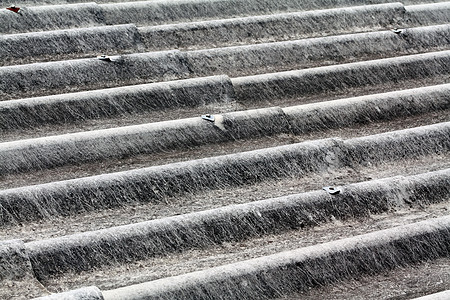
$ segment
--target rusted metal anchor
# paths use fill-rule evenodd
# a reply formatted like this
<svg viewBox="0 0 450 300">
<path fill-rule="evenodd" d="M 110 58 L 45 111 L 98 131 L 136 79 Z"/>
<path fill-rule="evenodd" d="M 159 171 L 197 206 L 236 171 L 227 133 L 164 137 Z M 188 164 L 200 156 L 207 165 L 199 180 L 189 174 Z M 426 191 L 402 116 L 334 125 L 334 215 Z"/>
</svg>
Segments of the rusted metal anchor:
<svg viewBox="0 0 450 300">
<path fill-rule="evenodd" d="M 8 10 L 21 15 L 21 8 L 19 7 L 14 6 L 16 5 L 10 5 L 12 6 L 5 8 Z"/>
</svg>

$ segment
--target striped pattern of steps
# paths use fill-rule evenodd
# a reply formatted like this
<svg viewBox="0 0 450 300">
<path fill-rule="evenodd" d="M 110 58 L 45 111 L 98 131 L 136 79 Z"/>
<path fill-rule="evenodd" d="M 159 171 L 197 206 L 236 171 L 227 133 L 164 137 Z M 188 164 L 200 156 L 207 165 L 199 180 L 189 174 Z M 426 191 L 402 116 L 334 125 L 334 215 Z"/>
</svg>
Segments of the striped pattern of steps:
<svg viewBox="0 0 450 300">
<path fill-rule="evenodd" d="M 441 299 L 450 288 L 450 2 L 413 0 L 404 2 L 347 0 L 295 1 L 244 0 L 128 1 L 26 0 L 17 2 L 19 13 L 0 9 L 0 161 L 0 299 L 87 299 L 91 300 L 184 299 L 376 299 L 394 297 L 401 299 Z M 393 282 L 399 286 L 394 290 L 383 282 Z"/>
</svg>

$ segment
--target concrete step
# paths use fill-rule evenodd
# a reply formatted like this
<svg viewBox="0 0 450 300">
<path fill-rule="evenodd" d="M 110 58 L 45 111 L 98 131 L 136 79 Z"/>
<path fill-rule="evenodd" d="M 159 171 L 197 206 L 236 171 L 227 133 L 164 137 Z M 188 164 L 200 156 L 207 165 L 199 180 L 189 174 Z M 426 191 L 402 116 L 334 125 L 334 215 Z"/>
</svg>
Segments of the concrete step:
<svg viewBox="0 0 450 300">
<path fill-rule="evenodd" d="M 125 55 L 114 57 L 107 61 L 93 58 L 12 66 L 0 67 L 1 90 L 0 99 L 6 100 L 20 96 L 61 93 L 76 89 L 80 90 L 95 89 L 132 84 L 225 74 L 231 76 L 250 75 L 326 65 L 388 57 L 398 55 L 449 49 L 450 25 L 440 25 L 403 30 L 399 35 L 390 31 L 344 35 L 283 42 L 261 44 L 191 51 L 175 51 L 152 52 Z"/>
<path fill-rule="evenodd" d="M 0 48 L 0 299 L 26 299 L 56 293 L 47 299 L 267 299 L 349 299 L 412 298 L 450 289 L 449 228 L 450 109 L 449 96 L 450 36 L 447 1 L 417 0 L 403 2 L 346 0 L 297 1 L 241 0 L 194 0 L 80 3 L 76 0 L 22 0 L 18 14 L 1 8 Z"/>
<path fill-rule="evenodd" d="M 57 238 L 26 243 L 25 248 L 30 258 L 35 275 L 40 279 L 57 274 L 68 272 L 80 272 L 107 265 L 125 263 L 195 248 L 205 248 L 227 242 L 236 242 L 265 235 L 278 234 L 286 231 L 314 226 L 334 220 L 344 221 L 353 218 L 362 218 L 373 214 L 389 212 L 403 206 L 423 206 L 449 200 L 450 169 L 403 178 L 398 177 L 343 186 L 335 187 L 331 193 L 340 192 L 332 195 L 326 191 L 317 191 L 238 205 L 222 207 L 217 209 L 155 220 Z"/>
<path fill-rule="evenodd" d="M 15 5 L 21 8 L 19 14 L 5 9 L 0 11 L 0 16 L 4 21 L 0 26 L 0 33 L 7 34 L 62 29 L 96 26 L 126 24 L 132 23 L 138 26 L 146 26 L 219 19 L 237 18 L 262 15 L 341 8 L 367 5 L 366 1 L 356 0 L 336 1 L 338 0 L 306 1 L 285 0 L 275 2 L 267 0 L 218 0 L 212 1 L 200 0 L 178 1 L 147 1 L 98 4 L 94 2 L 65 4 L 61 1 L 53 2 L 49 0 L 48 4 L 60 4 L 56 5 L 28 6 L 34 3 L 16 3 Z M 410 25 L 427 25 L 447 23 L 448 19 L 446 12 L 448 8 L 448 2 L 438 1 L 403 1 L 407 12 L 406 16 Z M 397 5 L 388 0 L 375 0 L 368 4 L 380 4 Z M 403 20 L 405 8 L 401 9 L 396 17 Z M 373 17 L 382 17 L 375 11 L 370 12 Z M 347 16 L 352 18 L 353 13 L 347 11 Z M 383 24 L 384 15 L 379 21 Z M 368 22 L 363 20 L 361 24 Z M 5 6 L 11 5 L 8 2 Z M 420 5 L 410 5 L 420 3 Z M 317 13 L 319 18 L 321 13 Z"/>
<path fill-rule="evenodd" d="M 209 268 L 199 271 L 104 291 L 101 295 L 106 299 L 171 299 L 175 298 L 194 299 L 208 299 L 217 295 L 226 295 L 226 299 L 258 298 L 269 299 L 308 289 L 358 277 L 367 274 L 373 275 L 400 267 L 405 267 L 417 264 L 421 262 L 435 260 L 448 255 L 449 247 L 447 240 L 449 217 L 445 216 L 407 225 L 386 229 L 342 239 L 237 262 L 221 266 Z"/>
<path fill-rule="evenodd" d="M 296 176 L 304 177 L 310 174 L 347 167 L 376 164 L 392 161 L 448 153 L 450 146 L 449 136 L 450 122 L 426 126 L 345 140 L 334 138 L 307 142 L 227 155 L 107 174 L 0 191 L 0 201 L 3 212 L 1 224 L 11 224 L 37 220 L 53 216 L 77 214 L 81 212 L 99 210 L 137 203 L 157 203 L 170 197 L 227 187 L 234 187 L 257 183 L 272 179 Z"/>
<path fill-rule="evenodd" d="M 405 7 L 407 12 L 406 16 L 407 20 L 407 24 L 410 26 L 415 26 L 439 24 L 450 23 L 450 2 L 440 2 L 438 3 L 428 4 L 414 5 Z"/>
<path fill-rule="evenodd" d="M 230 142 L 237 140 L 284 134 L 304 135 L 310 132 L 349 127 L 359 124 L 378 122 L 434 112 L 441 112 L 450 109 L 450 84 L 360 97 L 285 108 L 277 107 L 212 115 L 213 121 L 205 120 L 200 117 L 93 131 L 0 143 L 0 175 L 28 172 L 35 170 L 49 169 L 66 165 L 79 165 L 84 163 L 104 161 L 114 158 L 120 158 L 190 148 L 202 145 Z M 30 118 L 20 116 L 29 123 Z M 18 119 L 15 114 L 10 121 Z"/>
<path fill-rule="evenodd" d="M 357 32 L 383 30 L 400 26 L 404 19 L 405 9 L 400 3 L 373 5 L 302 12 L 249 17 L 146 27 L 137 27 L 133 24 L 110 26 L 102 26 L 86 28 L 4 35 L 0 39 L 0 52 L 1 64 L 6 65 L 27 63 L 27 61 L 58 60 L 87 56 L 95 56 L 107 51 L 109 55 L 120 54 L 133 51 L 137 52 L 193 48 L 208 48 L 260 42 L 270 42 Z"/>
</svg>

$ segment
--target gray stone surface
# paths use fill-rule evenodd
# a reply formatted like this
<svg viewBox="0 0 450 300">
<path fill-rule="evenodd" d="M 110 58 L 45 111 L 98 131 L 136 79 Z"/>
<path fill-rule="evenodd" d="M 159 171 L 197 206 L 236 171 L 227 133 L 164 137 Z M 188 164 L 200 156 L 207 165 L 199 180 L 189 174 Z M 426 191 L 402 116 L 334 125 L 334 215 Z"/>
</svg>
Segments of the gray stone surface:
<svg viewBox="0 0 450 300">
<path fill-rule="evenodd" d="M 11 240 L 7 241 L 0 241 L 0 283 L 5 280 L 10 280 L 17 281 L 32 277 L 33 273 L 32 268 L 27 251 L 23 242 L 19 240 Z"/>
<path fill-rule="evenodd" d="M 309 132 L 340 128 L 357 124 L 367 124 L 373 122 L 384 120 L 391 120 L 422 113 L 429 110 L 438 110 L 450 108 L 450 84 L 435 86 L 414 89 L 391 92 L 337 100 L 283 108 L 291 129 L 296 134 L 304 134 Z"/>
<path fill-rule="evenodd" d="M 449 24 L 419 28 L 408 29 L 398 35 L 390 31 L 345 35 L 290 41 L 182 52 L 176 51 L 142 53 L 119 56 L 112 61 L 102 61 L 95 58 L 32 64 L 0 68 L 1 92 L 3 100 L 23 94 L 44 93 L 49 94 L 56 91 L 71 89 L 91 89 L 146 82 L 186 78 L 190 76 L 205 76 L 226 74 L 232 76 L 249 75 L 261 73 L 296 69 L 320 65 L 323 60 L 326 64 L 356 60 L 364 60 L 416 52 L 448 49 L 450 35 Z M 70 73 L 64 72 L 67 68 L 71 69 Z"/>
<path fill-rule="evenodd" d="M 397 177 L 365 182 L 339 187 L 340 193 L 332 196 L 324 190 L 249 203 L 145 222 L 57 238 L 27 243 L 26 247 L 29 252 L 35 273 L 39 279 L 57 273 L 87 270 L 97 267 L 123 263 L 190 249 L 207 247 L 227 242 L 235 242 L 263 235 L 275 234 L 295 229 L 315 226 L 336 220 L 342 221 L 390 211 L 406 206 L 423 206 L 433 202 L 447 201 L 450 190 L 450 169 L 407 177 Z M 428 197 L 433 194 L 433 199 Z"/>
<path fill-rule="evenodd" d="M 188 108 L 232 101 L 235 97 L 233 88 L 230 80 L 226 75 L 210 77 L 137 85 L 83 92 L 22 99 L 0 102 L 0 129 L 7 131 L 14 129 L 29 129 L 52 124 L 64 124 L 80 122 L 92 119 L 113 118 L 117 116 L 130 115 L 151 111 L 161 111 L 165 109 Z"/>
<path fill-rule="evenodd" d="M 367 31 L 384 30 L 391 27 L 401 27 L 405 10 L 401 3 L 388 3 L 390 4 L 369 5 L 343 8 L 268 15 L 218 20 L 172 24 L 139 28 L 148 50 L 183 48 L 196 48 L 226 46 L 248 43 L 279 41 L 340 34 L 358 31 Z"/>
<path fill-rule="evenodd" d="M 101 288 L 109 298 L 264 299 L 308 294 L 313 299 L 329 296 L 330 300 L 393 298 L 404 299 L 449 289 L 449 155 L 450 145 L 448 83 L 450 79 L 448 4 L 438 0 L 413 0 L 398 4 L 383 0 L 280 0 L 163 0 L 98 4 L 94 2 L 64 5 L 78 0 L 19 0 L 20 14 L 0 9 L 0 59 L 0 134 L 2 153 L 0 166 L 0 236 L 0 298 L 20 300 L 55 293 L 47 299 L 103 299 Z M 213 114 L 214 122 L 200 119 L 200 114 Z M 184 51 L 144 52 L 179 47 Z M 334 186 L 335 194 L 320 189 L 325 186 Z M 109 60 L 94 58 L 101 54 L 113 55 Z M 157 42 L 149 33 L 160 29 Z M 213 74 L 222 76 L 183 80 Z M 394 226 L 429 220 L 400 228 Z M 355 290 L 348 282 L 359 281 Z M 292 106 L 321 101 L 304 107 Z"/>
<path fill-rule="evenodd" d="M 161 201 L 168 196 L 189 193 L 194 193 L 201 190 L 258 182 L 265 179 L 303 174 L 341 165 L 341 158 L 342 152 L 339 148 L 340 141 L 332 139 L 322 140 L 222 156 L 122 172 L 20 188 L 0 191 L 0 202 L 4 210 L 2 223 L 12 223 L 45 218 L 55 214 L 67 214 L 119 206 L 129 203 Z"/>
<path fill-rule="evenodd" d="M 402 56 L 377 60 L 321 67 L 302 70 L 263 74 L 251 76 L 232 78 L 232 82 L 236 93 L 236 98 L 240 101 L 259 103 L 265 101 L 272 101 L 279 98 L 301 99 L 311 95 L 325 94 L 337 91 L 346 91 L 350 89 L 370 86 L 374 89 L 389 83 L 391 89 L 402 82 L 409 80 L 426 79 L 441 76 L 448 79 L 448 71 L 450 67 L 450 51 L 441 51 L 422 54 Z"/>
<path fill-rule="evenodd" d="M 116 157 L 123 157 L 160 152 L 222 142 L 288 133 L 303 134 L 309 132 L 334 128 L 343 128 L 351 125 L 391 119 L 449 109 L 450 105 L 449 91 L 450 85 L 437 86 L 341 100 L 309 105 L 283 108 L 268 108 L 215 115 L 215 122 L 204 121 L 199 117 L 195 118 L 108 129 L 12 142 L 0 143 L 0 175 L 57 167 L 65 165 L 85 163 L 95 161 L 101 161 Z M 32 117 L 48 118 L 54 115 L 44 116 L 38 112 L 31 110 L 35 107 L 44 113 L 53 104 L 62 104 L 54 101 L 44 102 L 49 98 L 44 98 L 34 105 L 30 105 L 30 100 L 22 100 L 20 106 L 14 101 L 5 104 L 0 103 L 0 114 L 9 118 L 3 118 L 3 126 L 21 121 L 32 125 Z M 80 106 L 86 99 L 82 97 L 100 93 L 81 93 L 75 106 L 84 110 L 75 115 L 81 118 L 83 112 L 90 115 L 94 111 L 88 106 Z M 24 106 L 28 106 L 26 112 L 34 111 L 32 116 L 8 113 L 8 105 L 24 111 Z M 67 122 L 65 109 L 51 110 Z M 106 97 L 105 102 L 111 99 L 110 93 L 103 93 Z M 77 111 L 70 106 L 69 110 L 74 114 Z M 117 100 L 127 104 L 121 96 Z M 97 104 L 99 99 L 93 98 Z"/>
<path fill-rule="evenodd" d="M 405 54 L 436 50 L 444 50 L 448 49 L 450 34 L 450 25 L 433 26 L 406 29 L 400 34 L 389 31 L 350 34 L 282 42 L 269 43 L 191 51 L 185 52 L 193 73 L 200 75 L 226 74 L 232 76 L 237 76 L 276 72 L 287 70 L 300 69 L 319 65 L 389 57 Z"/>
<path fill-rule="evenodd" d="M 2 21 L 0 24 L 0 33 L 4 34 L 37 31 L 84 27 L 104 25 L 104 18 L 102 10 L 96 3 L 90 2 L 91 3 L 72 4 L 45 6 L 38 6 L 22 7 L 20 14 L 15 13 L 4 9 L 0 10 L 0 17 Z M 10 2 L 3 6 L 11 6 Z"/>
<path fill-rule="evenodd" d="M 287 252 L 283 252 L 270 256 L 250 260 L 183 275 L 130 286 L 104 292 L 105 299 L 112 300 L 127 298 L 131 300 L 146 299 L 209 299 L 213 298 L 234 299 L 268 299 L 277 297 L 290 292 L 305 290 L 308 288 L 350 278 L 354 278 L 363 274 L 373 274 L 390 269 L 394 266 L 407 266 L 413 263 L 447 256 L 450 250 L 449 236 L 450 216 L 353 237 Z"/>
<path fill-rule="evenodd" d="M 450 2 L 440 2 L 442 3 L 422 4 L 411 6 L 406 7 L 406 19 L 408 26 L 413 26 L 428 25 L 439 24 L 450 23 Z"/>
<path fill-rule="evenodd" d="M 5 100 L 35 93 L 51 94 L 57 91 L 64 91 L 102 88 L 130 84 L 158 81 L 165 81 L 185 78 L 190 74 L 182 54 L 178 51 L 166 51 L 164 52 L 153 52 L 120 56 L 111 61 L 104 61 L 94 58 L 31 64 L 4 67 L 0 67 L 0 99 Z"/>
<path fill-rule="evenodd" d="M 280 1 L 262 0 L 221 0 L 209 1 L 201 0 L 171 1 L 157 0 L 155 1 L 145 1 L 104 4 L 100 5 L 105 16 L 105 20 L 107 24 L 130 23 L 134 23 L 140 25 L 148 25 L 183 22 L 201 19 L 212 19 L 243 16 L 267 14 L 285 11 L 300 11 L 336 7 L 355 6 L 368 3 L 360 0 L 325 0 L 315 1 L 309 0 L 305 1 L 285 0 Z M 385 0 L 375 0 L 370 3 L 388 3 L 391 1 Z"/>
<path fill-rule="evenodd" d="M 445 300 L 450 298 L 450 291 L 448 290 L 446 291 L 445 291 L 421 297 L 412 299 L 410 300 Z"/>
<path fill-rule="evenodd" d="M 74 290 L 68 292 L 60 293 L 42 297 L 32 299 L 35 300 L 104 300 L 102 293 L 97 287 L 85 287 L 87 288 L 82 288 Z"/>
<path fill-rule="evenodd" d="M 0 57 L 2 65 L 9 64 L 35 59 L 41 57 L 53 60 L 53 57 L 66 60 L 68 55 L 88 55 L 95 56 L 114 51 L 114 53 L 125 50 L 137 52 L 143 49 L 143 44 L 137 28 L 133 25 L 118 25 L 116 26 L 107 26 L 51 31 L 16 34 L 4 35 L 0 36 Z"/>
<path fill-rule="evenodd" d="M 304 176 L 308 173 L 340 168 L 344 166 L 354 166 L 435 154 L 446 153 L 450 148 L 450 123 L 443 123 L 342 141 L 338 139 L 326 139 L 209 158 L 96 176 L 0 191 L 0 201 L 3 211 L 2 223 L 15 223 L 45 218 L 55 215 L 64 215 L 119 206 L 129 203 L 161 201 L 167 197 L 222 187 L 244 185 L 287 176 Z"/>
</svg>

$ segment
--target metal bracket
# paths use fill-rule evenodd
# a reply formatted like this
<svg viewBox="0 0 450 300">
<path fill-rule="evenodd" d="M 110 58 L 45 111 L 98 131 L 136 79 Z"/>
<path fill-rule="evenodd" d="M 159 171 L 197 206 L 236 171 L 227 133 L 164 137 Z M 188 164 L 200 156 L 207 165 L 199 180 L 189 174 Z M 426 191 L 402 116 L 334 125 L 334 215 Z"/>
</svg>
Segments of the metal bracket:
<svg viewBox="0 0 450 300">
<path fill-rule="evenodd" d="M 208 114 L 204 115 L 202 115 L 201 118 L 208 121 L 213 122 L 215 121 L 215 119 L 214 115 Z"/>
<path fill-rule="evenodd" d="M 336 195 L 340 193 L 341 191 L 340 189 L 333 186 L 329 186 L 327 187 L 323 187 L 323 190 L 328 192 L 328 193 L 332 195 Z"/>
<path fill-rule="evenodd" d="M 101 55 L 96 57 L 98 58 L 96 59 L 109 62 L 113 62 L 119 59 L 120 56 L 113 56 Z"/>
<path fill-rule="evenodd" d="M 407 37 L 407 30 L 405 29 L 394 28 L 393 30 L 390 30 L 394 33 L 403 37 Z"/>
</svg>

